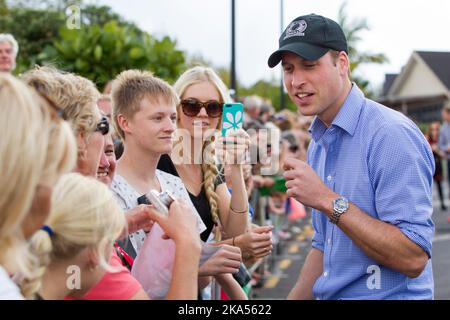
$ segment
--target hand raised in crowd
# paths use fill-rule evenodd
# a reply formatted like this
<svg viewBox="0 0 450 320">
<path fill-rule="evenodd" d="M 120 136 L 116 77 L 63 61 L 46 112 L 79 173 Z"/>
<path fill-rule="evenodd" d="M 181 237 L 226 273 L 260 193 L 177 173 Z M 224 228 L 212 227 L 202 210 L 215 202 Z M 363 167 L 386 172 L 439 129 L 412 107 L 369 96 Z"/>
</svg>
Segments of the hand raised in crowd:
<svg viewBox="0 0 450 320">
<path fill-rule="evenodd" d="M 199 276 L 208 276 L 226 273 L 237 273 L 239 269 L 242 258 L 241 252 L 240 248 L 228 245 L 223 244 L 219 250 L 213 255 L 200 267 L 199 272 Z"/>
<path fill-rule="evenodd" d="M 244 180 L 246 180 L 250 178 L 251 178 L 252 174 L 252 165 L 250 164 L 247 164 L 243 165 L 243 174 Z"/>
<path fill-rule="evenodd" d="M 221 163 L 232 165 L 241 165 L 246 163 L 246 157 L 249 149 L 250 143 L 250 138 L 248 134 L 242 129 L 235 130 L 230 130 L 225 138 L 221 136 L 216 139 L 216 154 Z"/>
<path fill-rule="evenodd" d="M 292 158 L 288 158 L 284 164 L 285 173 L 283 174 L 286 180 L 286 185 L 287 189 L 286 194 L 288 197 L 292 197 L 304 205 L 323 211 L 323 209 L 327 208 L 332 202 L 327 200 L 336 198 L 333 191 L 326 186 L 315 172 L 306 162 Z"/>
<path fill-rule="evenodd" d="M 253 227 L 250 231 L 238 236 L 234 240 L 234 244 L 241 249 L 243 255 L 257 258 L 261 258 L 271 253 L 273 243 L 272 242 L 272 226 L 263 226 L 259 227 Z"/>
<path fill-rule="evenodd" d="M 270 187 L 274 185 L 275 183 L 274 179 L 269 177 L 264 177 L 260 175 L 254 175 L 253 177 L 253 181 L 255 185 L 255 187 L 259 188 L 260 187 Z"/>
<path fill-rule="evenodd" d="M 150 205 L 141 204 L 136 207 L 129 210 L 125 212 L 125 215 L 127 223 L 127 229 L 123 231 L 119 239 L 124 239 L 127 235 L 142 229 L 147 232 L 149 232 L 154 222 L 150 217 L 149 213 L 153 207 Z"/>
<path fill-rule="evenodd" d="M 187 203 L 180 199 L 175 199 L 171 204 L 169 208 L 169 215 L 167 216 L 158 212 L 150 205 L 149 217 L 160 225 L 165 233 L 164 238 L 171 239 L 176 243 L 181 242 L 189 242 L 198 245 L 199 249 L 201 249 L 200 239 L 198 234 L 197 223 L 197 217 L 191 213 L 192 210 Z"/>
</svg>

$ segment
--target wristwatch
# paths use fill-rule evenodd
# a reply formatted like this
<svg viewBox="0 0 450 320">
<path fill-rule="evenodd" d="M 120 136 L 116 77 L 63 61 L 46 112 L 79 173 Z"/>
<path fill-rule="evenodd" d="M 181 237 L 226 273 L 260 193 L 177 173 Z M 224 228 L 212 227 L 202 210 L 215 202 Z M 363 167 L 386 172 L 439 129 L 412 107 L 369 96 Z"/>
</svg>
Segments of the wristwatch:
<svg viewBox="0 0 450 320">
<path fill-rule="evenodd" d="M 349 204 L 348 200 L 344 197 L 341 197 L 334 200 L 333 201 L 333 212 L 330 217 L 329 219 L 331 223 L 336 224 L 337 224 L 341 215 L 345 213 L 348 209 L 349 208 Z"/>
</svg>

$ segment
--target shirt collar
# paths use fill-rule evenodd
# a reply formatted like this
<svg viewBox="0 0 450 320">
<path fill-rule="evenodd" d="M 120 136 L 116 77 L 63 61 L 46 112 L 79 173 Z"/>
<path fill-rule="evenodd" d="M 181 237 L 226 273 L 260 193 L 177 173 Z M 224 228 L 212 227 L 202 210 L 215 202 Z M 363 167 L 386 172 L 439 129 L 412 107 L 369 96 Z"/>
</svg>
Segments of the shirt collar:
<svg viewBox="0 0 450 320">
<path fill-rule="evenodd" d="M 364 95 L 355 83 L 353 83 L 350 92 L 344 102 L 334 119 L 331 125 L 336 126 L 342 129 L 352 136 L 354 135 L 358 122 L 364 100 Z M 309 129 L 313 139 L 317 142 L 322 136 L 327 129 L 324 123 L 316 116 L 311 125 Z"/>
</svg>

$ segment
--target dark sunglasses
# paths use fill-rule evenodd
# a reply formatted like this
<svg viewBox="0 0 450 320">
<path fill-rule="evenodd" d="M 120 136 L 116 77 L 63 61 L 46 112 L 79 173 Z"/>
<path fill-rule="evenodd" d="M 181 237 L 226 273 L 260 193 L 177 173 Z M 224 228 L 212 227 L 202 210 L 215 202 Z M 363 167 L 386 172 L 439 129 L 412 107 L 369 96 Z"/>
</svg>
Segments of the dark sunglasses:
<svg viewBox="0 0 450 320">
<path fill-rule="evenodd" d="M 196 116 L 201 110 L 201 108 L 205 108 L 207 115 L 212 118 L 218 118 L 222 113 L 222 103 L 215 100 L 211 100 L 206 102 L 202 102 L 194 98 L 190 98 L 188 99 L 184 99 L 180 102 L 182 109 L 183 113 L 187 116 L 192 117 Z"/>
<path fill-rule="evenodd" d="M 109 130 L 109 123 L 107 117 L 103 116 L 100 122 L 98 123 L 95 131 L 97 132 L 101 132 L 102 135 L 104 135 L 108 134 Z"/>
</svg>

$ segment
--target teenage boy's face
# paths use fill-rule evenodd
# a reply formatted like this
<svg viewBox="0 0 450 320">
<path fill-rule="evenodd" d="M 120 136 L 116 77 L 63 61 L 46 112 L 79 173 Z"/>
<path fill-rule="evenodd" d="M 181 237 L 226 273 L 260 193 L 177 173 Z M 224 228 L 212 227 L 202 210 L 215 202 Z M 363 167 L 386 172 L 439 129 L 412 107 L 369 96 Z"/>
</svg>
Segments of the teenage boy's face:
<svg viewBox="0 0 450 320">
<path fill-rule="evenodd" d="M 125 142 L 129 139 L 133 139 L 135 144 L 136 144 L 147 151 L 161 155 L 162 154 L 171 153 L 173 142 L 173 135 L 176 128 L 176 121 L 177 115 L 176 110 L 176 106 L 161 98 L 151 100 L 146 97 L 140 102 L 140 109 L 132 118 L 128 123 L 128 130 Z"/>
</svg>

